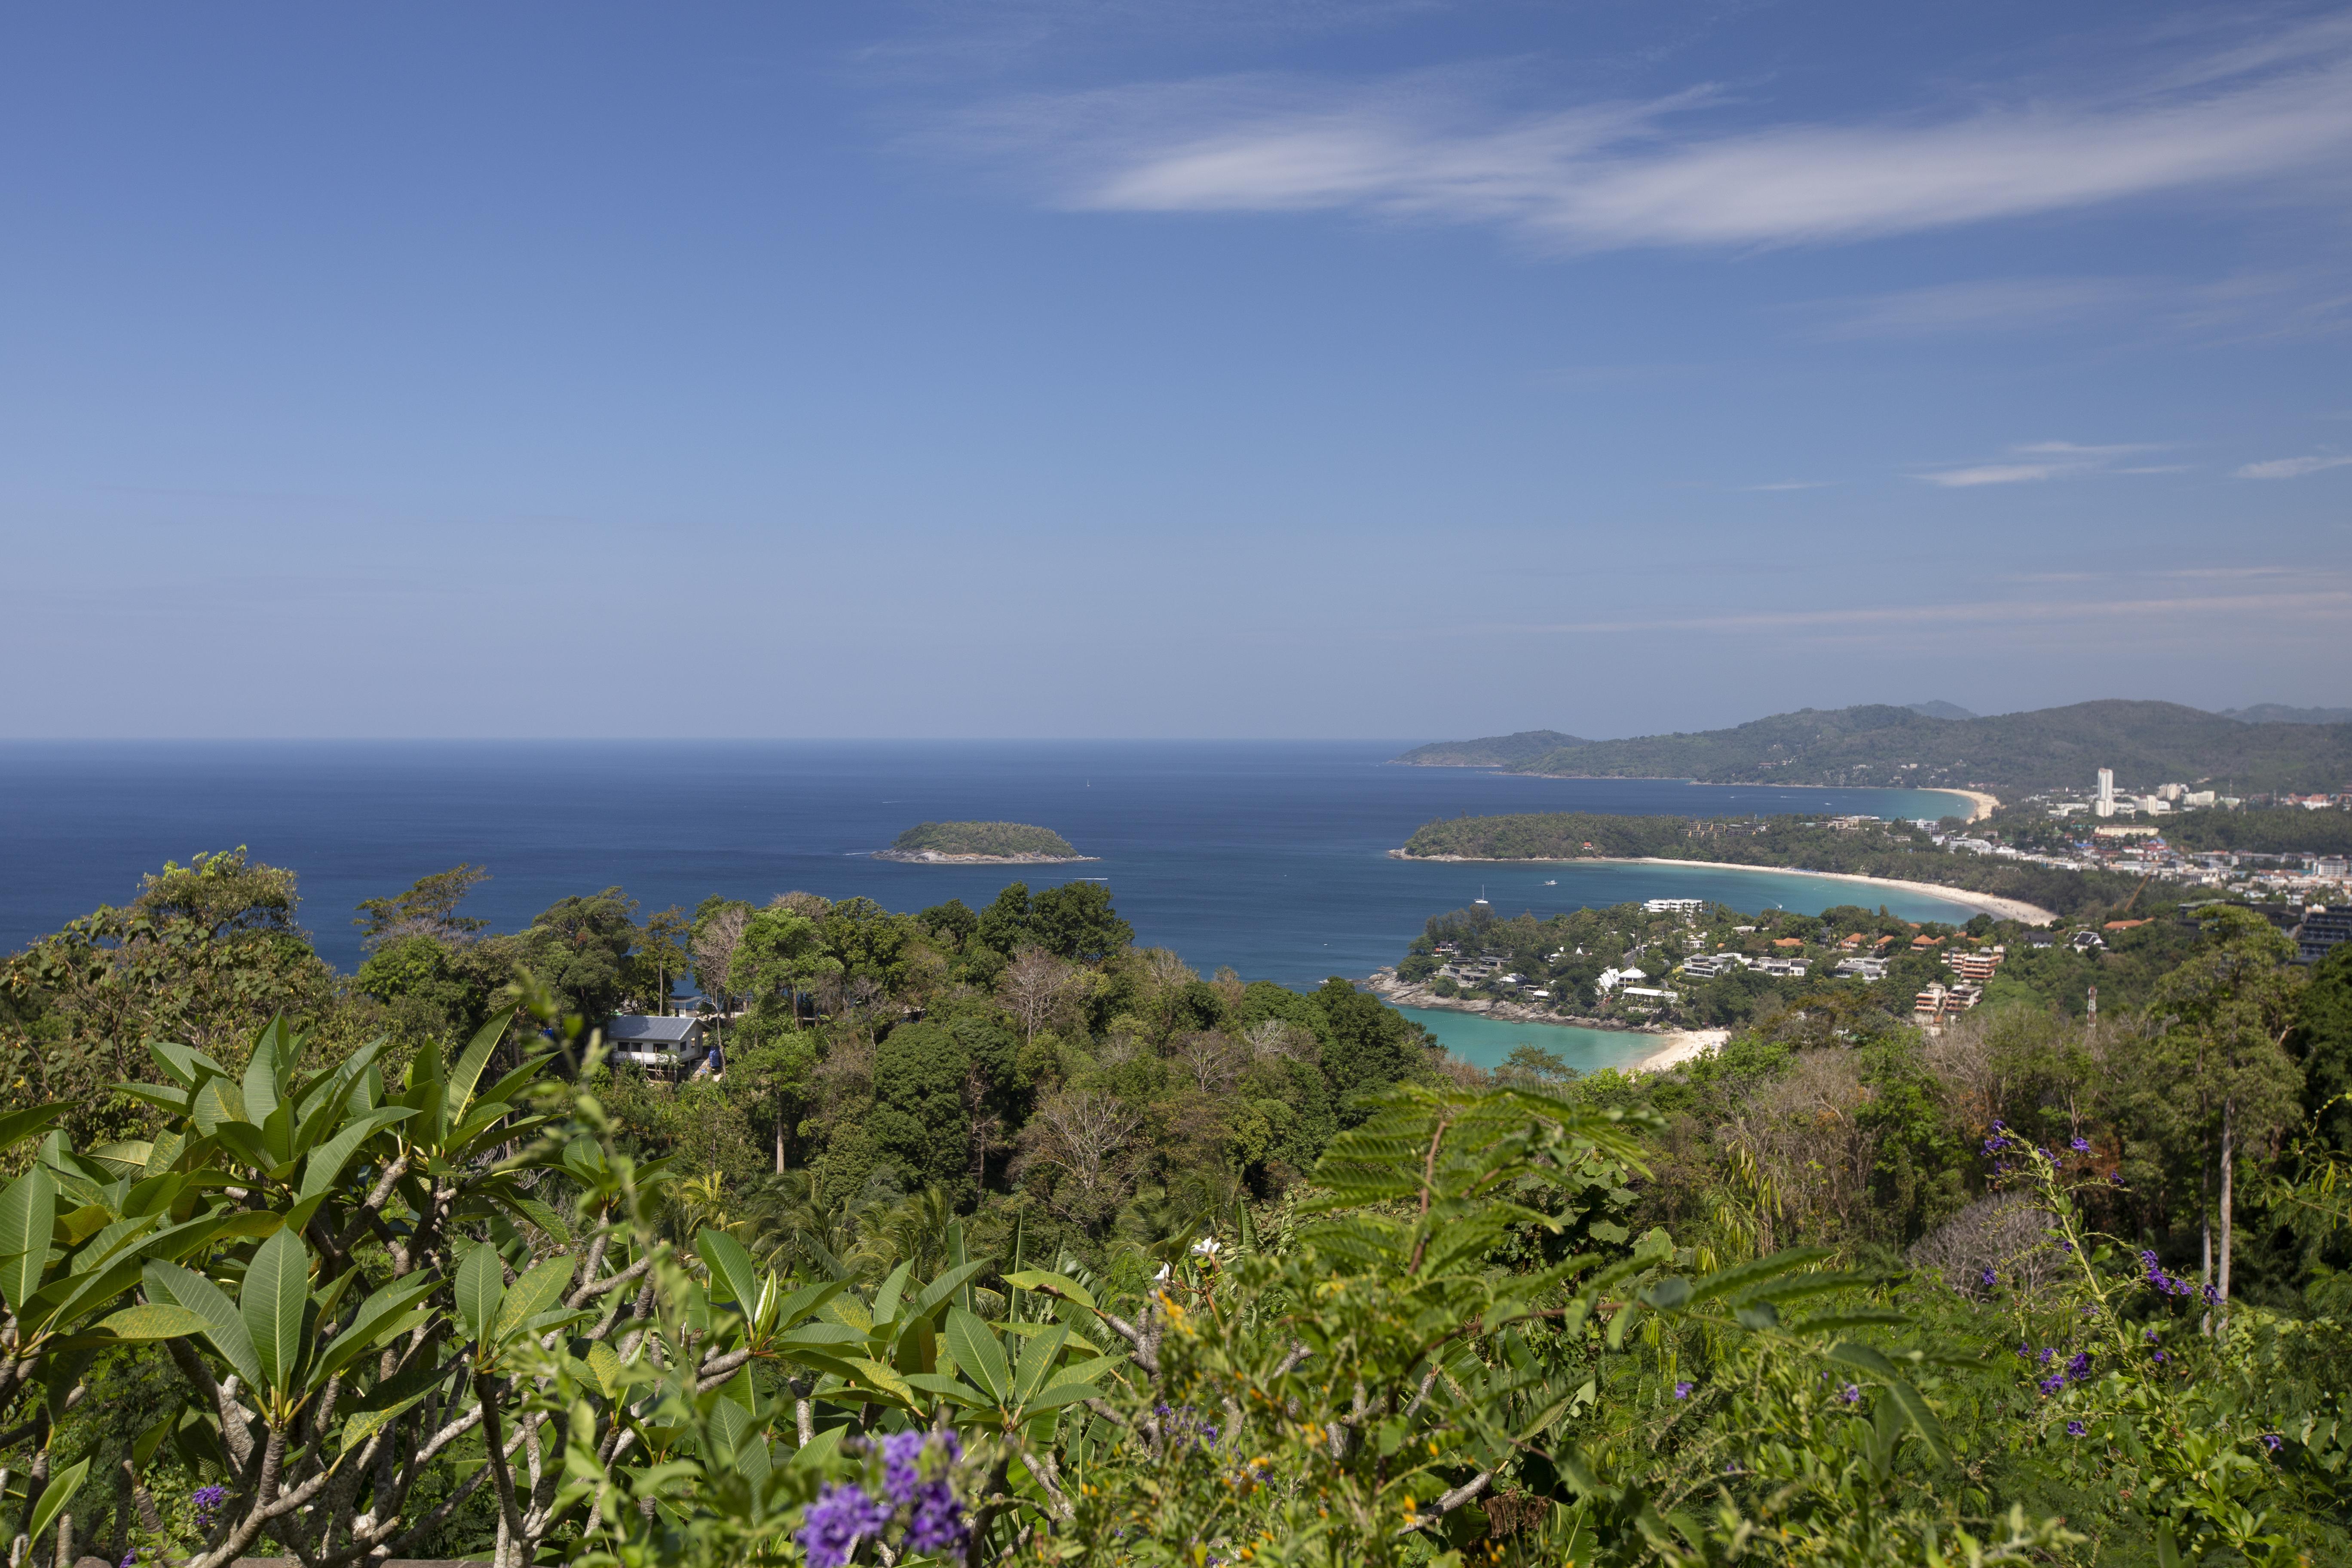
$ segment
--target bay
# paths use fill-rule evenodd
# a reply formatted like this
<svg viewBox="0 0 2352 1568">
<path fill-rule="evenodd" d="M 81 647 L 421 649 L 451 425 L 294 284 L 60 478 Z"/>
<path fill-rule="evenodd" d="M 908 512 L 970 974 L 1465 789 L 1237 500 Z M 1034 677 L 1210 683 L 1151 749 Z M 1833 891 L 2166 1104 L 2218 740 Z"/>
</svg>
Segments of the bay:
<svg viewBox="0 0 2352 1568">
<path fill-rule="evenodd" d="M 304 920 L 323 955 L 347 971 L 361 959 L 352 908 L 463 860 L 491 870 L 468 911 L 514 930 L 561 896 L 621 886 L 648 911 L 719 894 L 761 901 L 794 888 L 910 910 L 956 897 L 977 907 L 1014 879 L 1035 889 L 1082 876 L 1106 879 L 1139 942 L 1173 948 L 1193 965 L 1306 987 L 1395 962 L 1428 917 L 1486 896 L 1499 912 L 1539 915 L 1652 897 L 1705 897 L 1747 910 L 1882 903 L 1904 918 L 1966 919 L 1965 907 L 1932 895 L 1762 871 L 1640 865 L 1493 866 L 1394 861 L 1385 853 L 1435 816 L 1558 810 L 1699 816 L 1830 811 L 1918 817 L 1966 812 L 1958 796 L 1929 792 L 1700 785 L 1660 780 L 1564 780 L 1383 764 L 1412 742 L 18 742 L 0 743 L 0 949 L 14 950 L 104 903 L 124 903 L 163 861 L 237 846 L 300 873 Z M 1031 822 L 1060 831 L 1095 861 L 1067 867 L 951 867 L 875 861 L 870 854 L 917 821 L 967 819 Z"/>
<path fill-rule="evenodd" d="M 1452 1054 L 1475 1065 L 1491 1068 L 1503 1063 L 1518 1045 L 1534 1045 L 1554 1054 L 1578 1073 L 1629 1068 L 1661 1048 L 1662 1037 L 1643 1032 L 1517 1022 L 1442 1009 L 1400 1007 L 1398 1011 L 1429 1029 L 1445 1043 Z"/>
</svg>

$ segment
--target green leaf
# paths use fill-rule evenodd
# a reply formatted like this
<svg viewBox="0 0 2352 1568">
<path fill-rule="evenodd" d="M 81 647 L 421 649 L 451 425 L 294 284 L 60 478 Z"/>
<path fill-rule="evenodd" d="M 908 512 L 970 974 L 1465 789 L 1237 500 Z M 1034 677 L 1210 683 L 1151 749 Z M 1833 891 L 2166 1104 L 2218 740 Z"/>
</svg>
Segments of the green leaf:
<svg viewBox="0 0 2352 1568">
<path fill-rule="evenodd" d="M 74 1102 L 49 1102 L 0 1115 L 0 1150 L 5 1150 L 45 1129 L 72 1106 Z"/>
<path fill-rule="evenodd" d="M 176 1305 L 153 1303 L 134 1306 L 115 1313 L 97 1323 L 97 1328 L 124 1341 L 151 1342 L 184 1337 L 204 1332 L 207 1321 L 196 1312 Z"/>
<path fill-rule="evenodd" d="M 362 1410 L 344 1425 L 340 1440 L 340 1452 L 346 1455 L 362 1447 L 380 1430 L 425 1397 L 425 1392 L 420 1392 L 381 1409 Z"/>
<path fill-rule="evenodd" d="M 1101 1391 L 1092 1384 L 1080 1381 L 1057 1383 L 1025 1403 L 1024 1409 L 1032 1414 L 1055 1409 L 1087 1399 L 1101 1398 Z"/>
<path fill-rule="evenodd" d="M 268 1387 L 282 1396 L 289 1390 L 300 1370 L 305 1310 L 310 1301 L 310 1256 L 297 1233 L 283 1226 L 262 1242 L 247 1268 L 239 1298 L 239 1310 L 253 1342 L 257 1365 Z"/>
<path fill-rule="evenodd" d="M 898 1370 L 869 1357 L 848 1357 L 850 1366 L 855 1367 L 867 1387 L 885 1394 L 910 1406 L 916 1404 L 913 1391 Z"/>
<path fill-rule="evenodd" d="M 432 1292 L 437 1282 L 428 1275 L 398 1280 L 373 1292 L 359 1308 L 349 1325 L 335 1335 L 315 1360 L 308 1382 L 317 1388 L 351 1362 L 414 1325 L 403 1313 Z"/>
<path fill-rule="evenodd" d="M 456 1286 L 457 1315 L 468 1338 L 478 1342 L 488 1342 L 504 1291 L 502 1261 L 495 1247 L 484 1245 L 472 1247 L 460 1263 Z"/>
<path fill-rule="evenodd" d="M 1843 1342 L 1828 1352 L 1829 1360 L 1867 1372 L 1882 1386 L 1940 1460 L 1948 1465 L 1954 1461 L 1941 1422 L 1916 1390 L 1881 1352 L 1855 1342 Z"/>
<path fill-rule="evenodd" d="M 900 1374 L 908 1385 L 920 1392 L 928 1393 L 963 1408 L 985 1408 L 992 1403 L 979 1391 L 957 1378 L 936 1373 L 910 1373 Z"/>
<path fill-rule="evenodd" d="M 404 1107 L 370 1112 L 354 1120 L 309 1155 L 299 1196 L 309 1199 L 327 1193 L 352 1155 L 376 1132 L 416 1114 Z"/>
<path fill-rule="evenodd" d="M 183 1044 L 151 1040 L 146 1044 L 149 1053 L 168 1078 L 184 1089 L 194 1089 L 205 1076 L 226 1076 L 226 1069 L 207 1055 Z"/>
<path fill-rule="evenodd" d="M 1786 1250 L 1715 1273 L 1696 1284 L 1692 1290 L 1689 1302 L 1696 1304 L 1723 1295 L 1759 1286 L 1833 1255 L 1826 1247 L 1802 1247 Z"/>
<path fill-rule="evenodd" d="M 794 1467 L 816 1468 L 821 1474 L 829 1469 L 838 1452 L 840 1444 L 848 1428 L 842 1426 L 824 1428 L 815 1434 L 809 1442 L 795 1452 L 791 1462 Z"/>
<path fill-rule="evenodd" d="M 707 1227 L 697 1234 L 697 1249 L 710 1273 L 715 1296 L 734 1300 L 747 1315 L 759 1303 L 760 1275 L 748 1251 L 736 1239 Z"/>
<path fill-rule="evenodd" d="M 872 1310 L 873 1320 L 877 1325 L 894 1319 L 911 1273 L 911 1262 L 902 1263 L 888 1275 L 875 1295 Z"/>
<path fill-rule="evenodd" d="M 1908 1314 L 1886 1309 L 1855 1308 L 1790 1322 L 1786 1326 L 1792 1332 L 1836 1332 L 1858 1328 L 1903 1326 L 1914 1321 Z"/>
<path fill-rule="evenodd" d="M 38 1289 L 47 1266 L 56 1219 L 56 1184 L 46 1165 L 36 1164 L 0 1193 L 0 1294 L 11 1310 L 21 1313 L 25 1303 Z"/>
<path fill-rule="evenodd" d="M 1890 1394 L 1939 1460 L 1948 1465 L 1955 1463 L 1942 1424 L 1924 1398 L 1907 1380 L 1896 1378 L 1884 1382 L 1884 1391 Z"/>
<path fill-rule="evenodd" d="M 1024 1403 L 1044 1384 L 1061 1352 L 1067 1332 L 1058 1331 L 1033 1338 L 1021 1353 L 1014 1373 L 1013 1393 L 1015 1403 Z"/>
<path fill-rule="evenodd" d="M 482 1026 L 447 1077 L 444 1102 L 446 1121 L 454 1122 L 463 1118 L 470 1103 L 481 1074 L 514 1016 L 510 1011 L 497 1015 Z"/>
<path fill-rule="evenodd" d="M 601 1390 L 608 1399 L 618 1393 L 623 1364 L 617 1353 L 608 1344 L 599 1342 L 591 1345 L 585 1360 Z"/>
<path fill-rule="evenodd" d="M 923 1289 L 908 1315 L 917 1318 L 928 1315 L 934 1307 L 952 1294 L 957 1294 L 958 1303 L 969 1309 L 968 1293 L 958 1294 L 968 1281 L 985 1271 L 987 1265 L 983 1262 L 960 1264 L 944 1271 Z"/>
<path fill-rule="evenodd" d="M 265 1385 L 252 1339 L 235 1304 L 210 1280 L 177 1264 L 150 1260 L 143 1270 L 149 1295 L 193 1310 L 205 1321 L 205 1334 L 247 1384 L 257 1389 Z"/>
<path fill-rule="evenodd" d="M 493 1342 L 502 1343 L 535 1318 L 562 1303 L 577 1264 L 569 1255 L 560 1255 L 534 1266 L 508 1289 L 498 1313 L 492 1333 Z"/>
<path fill-rule="evenodd" d="M 224 1126 L 247 1123 L 245 1102 L 236 1084 L 225 1077 L 207 1078 L 196 1089 L 189 1101 L 189 1115 L 201 1135 L 213 1136 Z"/>
<path fill-rule="evenodd" d="M 945 1340 L 957 1366 L 1001 1405 L 1008 1401 L 1012 1389 L 1012 1373 L 1002 1347 L 984 1321 L 961 1308 L 950 1307 L 946 1318 Z"/>
<path fill-rule="evenodd" d="M 246 1119 L 258 1124 L 264 1124 L 279 1109 L 278 1082 L 279 1058 L 275 1045 L 283 1022 L 274 1021 L 257 1038 L 240 1085 Z"/>
<path fill-rule="evenodd" d="M 560 1242 L 568 1244 L 573 1239 L 571 1228 L 551 1205 L 538 1199 L 519 1194 L 502 1196 L 501 1200 L 531 1224 L 552 1236 Z"/>
<path fill-rule="evenodd" d="M 1050 1271 L 1030 1269 L 1006 1274 L 1003 1279 L 1013 1289 L 1045 1293 L 1072 1301 L 1089 1310 L 1096 1310 L 1097 1303 L 1089 1291 L 1066 1276 Z"/>
<path fill-rule="evenodd" d="M 39 1550 L 50 1527 L 71 1500 L 87 1478 L 92 1460 L 86 1458 L 51 1479 L 42 1492 L 26 1531 L 36 1550 Z"/>
</svg>

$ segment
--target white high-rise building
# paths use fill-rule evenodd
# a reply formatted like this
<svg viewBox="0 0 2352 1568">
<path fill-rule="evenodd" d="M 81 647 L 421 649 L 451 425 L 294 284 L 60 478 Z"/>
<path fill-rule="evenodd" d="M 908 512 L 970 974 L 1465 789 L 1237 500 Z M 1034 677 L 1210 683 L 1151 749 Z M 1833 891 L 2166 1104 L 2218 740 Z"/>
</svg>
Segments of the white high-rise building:
<svg viewBox="0 0 2352 1568">
<path fill-rule="evenodd" d="M 2103 768 L 2097 771 L 2097 792 L 2094 808 L 2095 816 L 2102 817 L 2111 817 L 2115 811 L 2114 770 Z"/>
</svg>

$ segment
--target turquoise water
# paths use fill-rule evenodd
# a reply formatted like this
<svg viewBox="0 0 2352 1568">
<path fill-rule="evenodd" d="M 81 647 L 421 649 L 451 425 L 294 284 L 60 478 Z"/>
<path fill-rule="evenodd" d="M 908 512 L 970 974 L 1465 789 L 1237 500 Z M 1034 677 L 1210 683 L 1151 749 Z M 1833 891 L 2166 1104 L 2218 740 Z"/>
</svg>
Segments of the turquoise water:
<svg viewBox="0 0 2352 1568">
<path fill-rule="evenodd" d="M 1501 1064 L 1517 1046 L 1532 1044 L 1556 1054 L 1579 1072 L 1629 1068 L 1660 1047 L 1661 1037 L 1643 1033 L 1520 1023 L 1440 1009 L 1398 1008 L 1407 1017 L 1428 1027 L 1456 1056 L 1477 1066 L 1491 1068 Z"/>
<path fill-rule="evenodd" d="M 561 897 L 620 885 L 648 912 L 719 894 L 761 902 L 788 889 L 866 898 L 904 911 L 957 898 L 976 907 L 1017 876 L 1034 889 L 1081 877 L 1104 877 L 1140 942 L 1174 948 L 1191 964 L 1309 988 L 1332 974 L 1358 979 L 1398 960 L 1428 917 L 1486 895 L 1500 914 L 1549 913 L 1662 896 L 1717 899 L 1745 910 L 1883 902 L 1906 918 L 1966 918 L 1961 907 L 1938 898 L 1760 871 L 1641 865 L 1497 866 L 1396 861 L 1386 855 L 1426 821 L 1459 815 L 1559 810 L 1698 816 L 1843 811 L 1917 818 L 1964 810 L 1955 796 L 1927 792 L 1715 786 L 1656 780 L 1570 780 L 1383 765 L 1410 742 L 0 742 L 0 952 L 14 949 L 102 903 L 123 903 L 163 860 L 238 845 L 301 876 L 302 920 L 329 960 L 349 971 L 360 959 L 352 907 L 465 860 L 490 869 L 467 910 L 511 931 Z M 1057 868 L 906 865 L 870 858 L 915 822 L 961 819 L 1026 821 L 1058 830 L 1097 861 Z"/>
</svg>

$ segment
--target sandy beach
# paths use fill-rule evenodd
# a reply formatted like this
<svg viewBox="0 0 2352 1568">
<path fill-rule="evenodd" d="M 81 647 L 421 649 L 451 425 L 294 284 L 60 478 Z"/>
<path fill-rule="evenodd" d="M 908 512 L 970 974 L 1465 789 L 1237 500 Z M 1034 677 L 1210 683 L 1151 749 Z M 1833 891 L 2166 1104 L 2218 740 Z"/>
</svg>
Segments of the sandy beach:
<svg viewBox="0 0 2352 1568">
<path fill-rule="evenodd" d="M 1722 1028 L 1673 1031 L 1660 1036 L 1660 1045 L 1656 1050 L 1624 1071 L 1633 1072 L 1664 1070 L 1692 1060 L 1708 1051 L 1722 1047 L 1730 1037 L 1730 1030 Z"/>
<path fill-rule="evenodd" d="M 1972 811 L 1968 820 L 1973 822 L 1990 817 L 2001 804 L 1996 796 L 1978 791 L 1938 786 L 1941 792 L 1963 795 L 1972 803 Z"/>
<path fill-rule="evenodd" d="M 1413 856 L 1394 848 L 1389 856 L 1402 859 L 1507 865 L 1653 864 L 1800 876 L 1900 889 L 1929 895 L 2000 918 L 2042 926 L 2054 923 L 2059 918 L 2054 912 L 2023 901 L 1944 885 L 1848 873 L 1831 873 L 1789 868 L 1700 861 L 1659 857 L 1489 858 L 1457 856 Z"/>
</svg>

